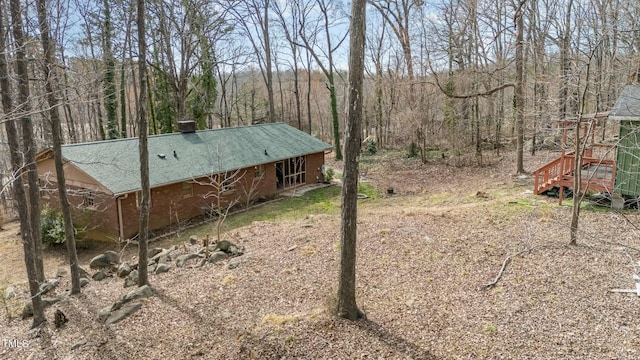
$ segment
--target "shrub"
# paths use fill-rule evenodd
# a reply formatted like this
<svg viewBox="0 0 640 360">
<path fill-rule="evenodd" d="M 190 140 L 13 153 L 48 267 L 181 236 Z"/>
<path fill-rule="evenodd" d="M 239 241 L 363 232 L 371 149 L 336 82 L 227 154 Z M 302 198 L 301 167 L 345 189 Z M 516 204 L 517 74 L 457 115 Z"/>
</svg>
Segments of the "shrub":
<svg viewBox="0 0 640 360">
<path fill-rule="evenodd" d="M 41 211 L 41 228 L 42 240 L 44 243 L 53 245 L 58 244 L 62 244 L 66 241 L 63 218 L 61 212 L 46 205 Z"/>
<path fill-rule="evenodd" d="M 66 241 L 66 237 L 63 217 L 61 211 L 47 206 L 45 206 L 41 211 L 41 234 L 43 243 L 51 245 L 55 245 L 64 244 Z M 74 232 L 76 240 L 76 247 L 81 247 L 83 238 L 86 234 L 83 228 L 74 223 Z"/>
<path fill-rule="evenodd" d="M 377 145 L 375 141 L 373 140 L 368 140 L 365 145 L 366 151 L 368 155 L 375 155 L 377 152 Z"/>
<path fill-rule="evenodd" d="M 329 183 L 333 180 L 335 173 L 333 169 L 327 167 L 324 173 L 324 181 L 325 183 Z"/>
<path fill-rule="evenodd" d="M 412 141 L 409 146 L 407 150 L 407 157 L 410 158 L 415 158 L 419 156 L 420 154 L 420 149 L 418 145 L 414 142 Z"/>
</svg>

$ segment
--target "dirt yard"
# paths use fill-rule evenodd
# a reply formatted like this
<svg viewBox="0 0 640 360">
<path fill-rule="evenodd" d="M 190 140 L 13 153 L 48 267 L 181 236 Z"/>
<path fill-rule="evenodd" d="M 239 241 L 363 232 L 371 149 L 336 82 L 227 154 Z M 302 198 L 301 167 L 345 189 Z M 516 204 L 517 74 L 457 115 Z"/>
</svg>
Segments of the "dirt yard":
<svg viewBox="0 0 640 360">
<path fill-rule="evenodd" d="M 96 320 L 98 311 L 132 289 L 123 287 L 123 280 L 114 277 L 87 285 L 81 295 L 61 302 L 47 309 L 48 325 L 29 332 L 30 322 L 6 316 L 16 314 L 16 304 L 28 299 L 16 224 L 8 224 L 0 235 L 0 280 L 13 287 L 16 297 L 5 302 L 0 328 L 3 343 L 0 358 L 16 359 L 516 359 L 640 359 L 640 323 L 637 316 L 640 297 L 629 293 L 611 293 L 610 289 L 635 289 L 633 274 L 640 273 L 640 214 L 636 211 L 617 212 L 585 205 L 582 211 L 578 246 L 568 246 L 571 200 L 558 207 L 557 199 L 532 195 L 532 178 L 515 177 L 513 156 L 497 159 L 487 155 L 484 167 L 454 167 L 443 160 L 425 165 L 392 154 L 361 158 L 367 180 L 382 192 L 393 186 L 395 195 L 360 201 L 358 223 L 357 302 L 368 318 L 353 323 L 333 316 L 339 264 L 339 210 L 328 214 L 301 214 L 297 218 L 276 222 L 257 222 L 234 231 L 233 241 L 246 248 L 245 260 L 231 270 L 227 260 L 203 266 L 172 267 L 168 273 L 151 275 L 150 282 L 158 294 L 144 301 L 141 309 L 119 323 L 104 326 Z M 64 265 L 64 253 L 48 253 L 45 264 L 49 277 Z M 542 153 L 525 161 L 529 171 L 552 159 L 554 154 Z M 53 310 L 61 309 L 70 320 L 61 330 L 53 326 Z M 485 285 L 494 281 L 504 264 L 504 272 L 496 285 L 485 290 Z M 68 287 L 69 277 L 64 275 L 57 293 Z M 93 252 L 81 253 L 85 269 Z"/>
</svg>

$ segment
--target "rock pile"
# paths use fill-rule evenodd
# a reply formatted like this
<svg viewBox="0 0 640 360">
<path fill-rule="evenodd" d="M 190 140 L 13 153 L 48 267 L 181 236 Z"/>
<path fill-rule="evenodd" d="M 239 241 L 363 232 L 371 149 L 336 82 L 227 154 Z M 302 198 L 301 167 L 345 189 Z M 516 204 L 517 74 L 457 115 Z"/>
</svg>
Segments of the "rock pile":
<svg viewBox="0 0 640 360">
<path fill-rule="evenodd" d="M 244 248 L 226 240 L 211 244 L 199 241 L 197 237 L 191 236 L 188 242 L 180 246 L 176 245 L 168 249 L 156 247 L 148 250 L 148 272 L 152 274 L 160 274 L 168 272 L 174 267 L 196 266 L 201 267 L 207 264 L 215 264 L 228 259 L 227 269 L 235 269 L 251 256 L 244 255 Z M 80 283 L 82 287 L 87 286 L 92 278 L 95 281 L 101 281 L 108 278 L 119 278 L 124 279 L 124 288 L 137 285 L 138 279 L 138 264 L 120 260 L 120 256 L 114 251 L 106 251 L 90 259 L 89 268 L 95 271 L 91 276 L 86 270 L 80 268 Z M 103 309 L 98 314 L 98 319 L 105 324 L 112 324 L 121 320 L 141 307 L 142 303 L 133 300 L 154 295 L 152 289 L 145 285 L 130 292 L 111 306 Z M 42 297 L 43 305 L 47 307 L 69 298 L 70 290 L 66 290 L 61 295 Z M 40 290 L 41 295 L 45 295 L 57 287 L 59 283 L 58 279 L 48 281 L 41 285 Z M 34 316 L 31 301 L 27 301 L 22 313 L 23 318 Z M 65 269 L 60 269 L 55 277 L 59 278 L 69 275 Z"/>
<path fill-rule="evenodd" d="M 153 289 L 149 285 L 144 285 L 133 290 L 125 295 L 113 304 L 112 306 L 101 309 L 98 313 L 98 320 L 106 325 L 115 324 L 138 310 L 142 307 L 142 302 L 138 301 L 134 302 L 132 301 L 150 297 L 154 295 Z"/>
</svg>

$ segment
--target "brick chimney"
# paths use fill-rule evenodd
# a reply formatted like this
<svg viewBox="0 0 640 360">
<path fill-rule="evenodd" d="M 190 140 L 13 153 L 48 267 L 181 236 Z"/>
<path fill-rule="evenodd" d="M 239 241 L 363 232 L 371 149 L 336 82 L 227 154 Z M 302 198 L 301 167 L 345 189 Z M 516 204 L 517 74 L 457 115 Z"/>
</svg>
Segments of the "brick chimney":
<svg viewBox="0 0 640 360">
<path fill-rule="evenodd" d="M 195 133 L 196 131 L 196 122 L 193 120 L 185 120 L 183 121 L 178 121 L 178 128 L 179 132 L 184 133 Z"/>
</svg>

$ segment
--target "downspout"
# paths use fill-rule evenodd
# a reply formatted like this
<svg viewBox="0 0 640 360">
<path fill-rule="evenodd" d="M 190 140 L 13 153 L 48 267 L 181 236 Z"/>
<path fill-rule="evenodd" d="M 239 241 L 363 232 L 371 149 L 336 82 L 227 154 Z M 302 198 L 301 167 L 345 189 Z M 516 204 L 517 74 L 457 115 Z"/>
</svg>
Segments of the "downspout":
<svg viewBox="0 0 640 360">
<path fill-rule="evenodd" d="M 118 222 L 119 231 L 119 235 L 120 241 L 124 241 L 124 229 L 123 218 L 121 200 L 124 199 L 128 198 L 128 194 L 123 195 L 125 196 L 118 196 L 117 199 Z"/>
</svg>

